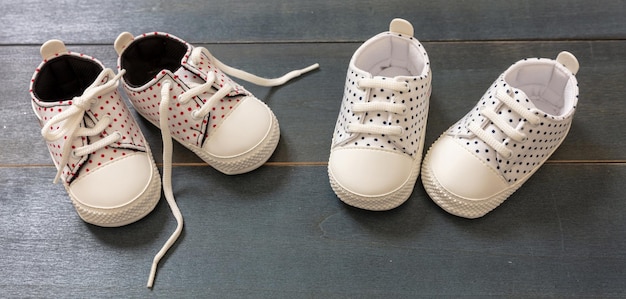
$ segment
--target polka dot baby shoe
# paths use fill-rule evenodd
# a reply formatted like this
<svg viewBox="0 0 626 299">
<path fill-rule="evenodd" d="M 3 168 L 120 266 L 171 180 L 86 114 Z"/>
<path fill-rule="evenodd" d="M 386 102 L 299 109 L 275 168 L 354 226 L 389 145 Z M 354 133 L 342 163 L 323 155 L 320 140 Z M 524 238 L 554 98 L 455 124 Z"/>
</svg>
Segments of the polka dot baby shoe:
<svg viewBox="0 0 626 299">
<path fill-rule="evenodd" d="M 88 223 L 108 227 L 122 226 L 139 220 L 153 210 L 160 197 L 160 177 L 147 144 L 138 126 L 117 91 L 119 76 L 92 57 L 68 51 L 62 41 L 50 40 L 41 46 L 43 61 L 37 68 L 31 80 L 30 91 L 32 106 L 42 128 L 41 132 L 45 140 L 57 170 L 55 181 L 62 181 L 80 217 Z"/>
<path fill-rule="evenodd" d="M 349 64 L 342 103 L 333 136 L 328 167 L 329 180 L 333 190 L 341 200 L 351 206 L 374 211 L 387 210 L 397 207 L 407 200 L 413 190 L 420 168 L 431 88 L 431 73 L 428 56 L 422 45 L 413 36 L 413 27 L 407 20 L 395 19 L 390 22 L 390 29 L 369 39 L 356 50 Z"/>
<path fill-rule="evenodd" d="M 579 66 L 575 57 L 567 52 L 561 52 L 555 60 L 531 58 L 519 61 L 506 70 L 491 86 L 473 109 L 445 132 L 431 147 L 423 161 L 422 180 L 427 192 L 436 203 L 451 214 L 467 218 L 481 217 L 495 208 L 526 182 L 559 146 L 566 136 L 570 128 L 578 98 L 578 88 L 575 76 Z"/>
<path fill-rule="evenodd" d="M 195 47 L 168 33 L 155 32 L 135 37 L 127 31 L 118 36 L 114 44 L 118 57 L 118 67 L 123 75 L 121 79 L 125 91 L 136 111 L 146 119 L 161 129 L 163 142 L 163 183 L 164 193 L 178 224 L 176 230 L 154 258 L 147 286 L 152 287 L 159 261 L 173 244 L 182 232 L 183 220 L 174 198 L 171 185 L 172 139 L 176 140 L 196 154 L 210 165 L 225 174 L 238 174 L 251 171 L 259 167 L 269 159 L 278 144 L 280 134 L 277 119 L 269 107 L 227 76 L 228 74 L 262 86 L 276 86 L 318 67 L 318 63 L 300 70 L 292 71 L 279 78 L 271 79 L 262 78 L 228 66 L 218 60 L 205 48 Z"/>
<path fill-rule="evenodd" d="M 138 113 L 158 127 L 164 128 L 159 122 L 163 120 L 173 138 L 191 150 L 211 166 L 226 174 L 238 174 L 256 169 L 269 159 L 277 145 L 280 135 L 278 122 L 272 111 L 262 102 L 226 75 L 229 74 L 259 85 L 268 86 L 280 85 L 293 78 L 318 67 L 316 64 L 304 69 L 291 72 L 280 78 L 272 79 L 261 78 L 225 65 L 214 57 L 207 49 L 193 46 L 170 34 L 156 32 L 135 37 L 126 32 L 119 35 L 115 43 L 115 48 L 119 56 L 118 63 L 119 69 L 127 71 L 122 78 L 123 86 L 132 104 Z M 168 108 L 165 115 L 159 114 L 159 107 L 165 102 Z"/>
</svg>

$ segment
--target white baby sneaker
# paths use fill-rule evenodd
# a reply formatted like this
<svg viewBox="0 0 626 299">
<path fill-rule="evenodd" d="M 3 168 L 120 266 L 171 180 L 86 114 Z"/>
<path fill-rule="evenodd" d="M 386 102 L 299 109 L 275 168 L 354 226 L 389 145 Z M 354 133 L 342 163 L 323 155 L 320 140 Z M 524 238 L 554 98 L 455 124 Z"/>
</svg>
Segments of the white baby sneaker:
<svg viewBox="0 0 626 299">
<path fill-rule="evenodd" d="M 389 31 L 381 33 L 368 40 L 356 50 L 349 64 L 342 103 L 333 136 L 328 167 L 329 180 L 333 190 L 341 200 L 351 206 L 374 211 L 388 210 L 399 206 L 409 198 L 419 173 L 431 90 L 431 73 L 429 59 L 425 50 L 418 40 L 413 37 L 413 27 L 407 20 L 395 19 L 391 21 Z"/>
<path fill-rule="evenodd" d="M 30 91 L 33 109 L 42 127 L 42 133 L 57 170 L 55 181 L 61 179 L 80 217 L 88 223 L 108 227 L 122 226 L 137 221 L 153 210 L 160 198 L 160 178 L 148 146 L 137 124 L 117 91 L 119 76 L 92 57 L 68 51 L 62 41 L 50 40 L 41 46 L 42 63 L 37 67 L 30 84 Z"/>
<path fill-rule="evenodd" d="M 251 171 L 259 167 L 269 159 L 278 144 L 280 135 L 278 121 L 270 108 L 228 77 L 229 74 L 262 86 L 276 86 L 318 67 L 316 63 L 304 69 L 293 71 L 279 78 L 271 79 L 262 78 L 228 66 L 218 60 L 205 48 L 192 46 L 184 41 L 168 33 L 154 32 L 136 37 L 124 31 L 113 44 L 119 56 L 118 67 L 122 76 L 123 87 L 137 112 L 156 126 L 161 128 L 163 143 L 163 187 L 165 196 L 177 221 L 177 228 L 154 258 L 147 285 L 152 288 L 159 261 L 182 233 L 183 217 L 176 204 L 171 185 L 172 143 L 171 139 L 175 139 L 216 169 L 226 174 L 238 174 Z"/>
<path fill-rule="evenodd" d="M 281 78 L 273 79 L 261 78 L 225 65 L 218 60 L 205 48 L 193 46 L 170 34 L 155 32 L 136 37 L 126 32 L 119 35 L 115 42 L 115 49 L 119 55 L 118 68 L 127 71 L 122 78 L 123 86 L 132 104 L 138 113 L 163 130 L 160 117 L 168 127 L 173 138 L 195 153 L 207 163 L 225 174 L 238 174 L 256 169 L 269 159 L 276 147 L 280 136 L 278 121 L 272 111 L 262 102 L 226 75 L 229 74 L 262 86 L 276 86 L 317 67 L 317 63 L 305 69 L 291 72 Z M 164 101 L 168 107 L 167 115 L 160 115 L 159 107 Z"/>
<path fill-rule="evenodd" d="M 473 109 L 459 121 L 448 129 L 431 147 L 423 161 L 422 180 L 427 192 L 436 203 L 449 213 L 466 218 L 481 217 L 498 206 L 531 177 L 559 146 L 569 131 L 578 99 L 578 88 L 575 76 L 579 66 L 575 57 L 567 52 L 561 52 L 555 60 L 532 58 L 522 60 L 509 67 L 491 86 Z"/>
</svg>

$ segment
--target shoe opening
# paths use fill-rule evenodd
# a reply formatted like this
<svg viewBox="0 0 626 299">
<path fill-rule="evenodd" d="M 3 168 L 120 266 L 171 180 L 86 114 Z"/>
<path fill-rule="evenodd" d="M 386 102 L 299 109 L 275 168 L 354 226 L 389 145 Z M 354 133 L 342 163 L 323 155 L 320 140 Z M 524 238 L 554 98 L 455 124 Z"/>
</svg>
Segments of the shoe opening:
<svg viewBox="0 0 626 299">
<path fill-rule="evenodd" d="M 126 69 L 125 80 L 130 86 L 139 87 L 144 85 L 154 78 L 156 74 L 163 70 L 168 70 L 175 72 L 181 65 L 181 61 L 188 49 L 185 44 L 175 39 L 165 36 L 159 35 L 155 35 L 139 39 L 132 43 L 123 53 L 120 59 L 120 63 L 121 69 Z"/>
<path fill-rule="evenodd" d="M 514 87 L 521 89 L 529 98 L 537 108 L 546 113 L 556 116 L 561 116 L 567 114 L 573 107 L 575 99 L 573 92 L 576 83 L 571 73 L 561 66 L 556 61 L 540 60 L 528 60 L 521 63 L 508 71 L 504 80 Z"/>
<path fill-rule="evenodd" d="M 397 76 L 419 76 L 427 74 L 426 66 L 428 59 L 420 45 L 413 40 L 391 34 L 388 34 L 371 40 L 362 45 L 355 55 L 354 65 L 358 68 L 368 72 L 374 76 L 394 77 Z"/>
<path fill-rule="evenodd" d="M 81 95 L 96 79 L 103 69 L 103 67 L 92 59 L 69 55 L 62 55 L 52 59 L 43 65 L 38 74 L 33 85 L 33 92 L 38 99 L 45 102 L 54 102 L 62 100 L 68 100 Z"/>
</svg>

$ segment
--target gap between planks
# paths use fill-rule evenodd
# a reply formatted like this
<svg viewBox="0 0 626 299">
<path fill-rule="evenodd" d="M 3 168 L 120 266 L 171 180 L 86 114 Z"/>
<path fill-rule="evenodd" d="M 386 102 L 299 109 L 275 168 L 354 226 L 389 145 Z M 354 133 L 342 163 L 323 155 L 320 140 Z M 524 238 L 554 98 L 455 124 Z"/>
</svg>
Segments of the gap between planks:
<svg viewBox="0 0 626 299">
<path fill-rule="evenodd" d="M 623 164 L 626 165 L 626 160 L 548 160 L 544 164 L 553 165 L 619 165 Z M 263 166 L 284 167 L 294 167 L 327 166 L 329 162 L 317 162 L 308 161 L 304 162 L 266 162 Z M 51 168 L 55 166 L 52 164 L 0 164 L 0 168 Z M 205 163 L 199 162 L 185 162 L 181 163 L 172 163 L 172 166 L 177 167 L 202 167 L 209 166 Z M 156 163 L 157 166 L 162 167 L 162 163 Z"/>
</svg>

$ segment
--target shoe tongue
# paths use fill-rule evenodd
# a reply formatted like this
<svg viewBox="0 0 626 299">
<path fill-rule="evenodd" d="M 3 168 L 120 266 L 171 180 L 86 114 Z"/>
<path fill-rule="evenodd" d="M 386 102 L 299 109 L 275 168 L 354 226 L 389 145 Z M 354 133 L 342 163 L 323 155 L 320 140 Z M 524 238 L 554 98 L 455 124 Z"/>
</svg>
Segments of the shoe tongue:
<svg viewBox="0 0 626 299">
<path fill-rule="evenodd" d="M 196 73 L 192 72 L 186 68 L 181 66 L 181 67 L 173 73 L 186 83 L 191 88 L 205 83 L 205 80 L 198 75 Z"/>
<path fill-rule="evenodd" d="M 371 93 L 369 100 L 372 102 L 392 102 L 391 99 L 392 99 L 391 95 L 397 93 L 390 90 L 387 90 L 383 88 L 371 88 L 370 94 Z M 385 80 L 390 81 L 394 80 L 393 78 L 384 76 L 375 76 L 371 78 L 377 80 Z M 374 98 L 373 95 L 378 95 Z"/>
<path fill-rule="evenodd" d="M 500 106 L 495 111 L 498 115 L 498 117 L 505 120 L 507 124 L 513 128 L 517 128 L 524 118 L 517 112 L 505 104 L 501 104 L 497 99 L 496 94 L 497 90 L 494 89 L 492 94 L 487 98 L 483 98 L 483 106 L 494 107 Z M 519 104 L 525 108 L 532 109 L 536 108 L 525 92 L 520 89 L 512 87 L 505 89 L 509 95 Z M 504 140 L 510 138 L 503 131 L 494 124 L 490 123 L 485 127 L 485 131 L 491 133 L 498 140 Z"/>
<path fill-rule="evenodd" d="M 522 106 L 529 109 L 535 109 L 536 107 L 532 101 L 523 90 L 513 87 L 509 90 L 512 91 L 508 94 L 512 96 L 514 100 Z"/>
<path fill-rule="evenodd" d="M 191 54 L 189 56 L 185 56 L 181 62 L 181 67 L 173 73 L 177 76 L 191 88 L 206 83 L 210 72 L 212 72 L 216 75 L 212 85 L 216 91 L 227 83 L 231 85 L 234 89 L 227 95 L 231 97 L 242 95 L 246 95 L 247 91 L 225 74 L 214 64 L 208 58 L 201 54 L 201 52 L 192 50 Z M 194 63 L 190 62 L 195 59 L 198 63 L 197 67 Z M 197 55 L 194 59 L 193 55 Z"/>
</svg>

